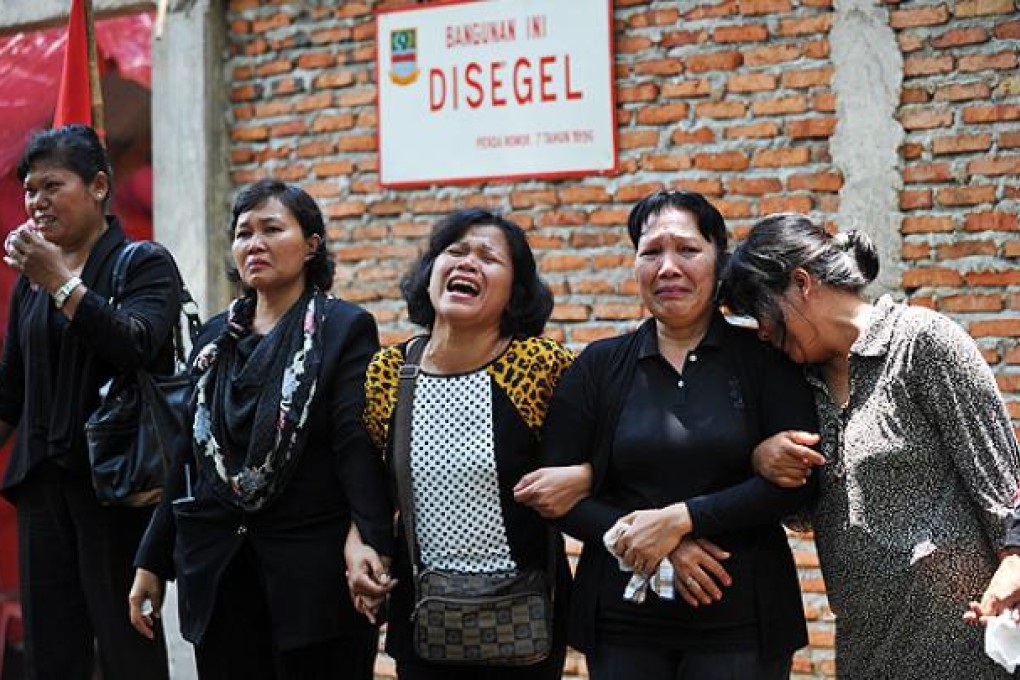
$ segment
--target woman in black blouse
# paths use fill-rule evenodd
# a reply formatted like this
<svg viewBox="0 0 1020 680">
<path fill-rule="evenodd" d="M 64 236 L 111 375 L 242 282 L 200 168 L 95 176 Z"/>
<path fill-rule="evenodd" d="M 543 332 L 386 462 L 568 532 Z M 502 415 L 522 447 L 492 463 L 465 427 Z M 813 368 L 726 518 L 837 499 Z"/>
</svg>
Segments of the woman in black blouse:
<svg viewBox="0 0 1020 680">
<path fill-rule="evenodd" d="M 566 531 L 586 542 L 575 577 L 569 642 L 586 653 L 592 680 L 733 678 L 770 680 L 788 677 L 793 652 L 808 641 L 795 568 L 780 520 L 804 504 L 812 490 L 784 491 L 754 476 L 750 453 L 759 440 L 789 428 L 813 429 L 814 417 L 810 393 L 796 369 L 747 330 L 730 325 L 716 309 L 717 282 L 727 246 L 723 217 L 701 196 L 691 192 L 655 192 L 634 206 L 627 226 L 636 250 L 635 273 L 643 303 L 653 316 L 632 333 L 590 344 L 566 374 L 553 398 L 541 441 L 546 459 L 565 465 L 592 463 L 592 494 L 575 505 L 561 520 Z M 674 573 L 679 597 L 669 597 Z"/>
<path fill-rule="evenodd" d="M 28 221 L 7 237 L 5 262 L 21 273 L 12 294 L 0 374 L 0 445 L 19 433 L 3 480 L 3 495 L 17 507 L 21 599 L 24 611 L 27 676 L 32 678 L 91 679 L 96 649 L 105 679 L 167 678 L 166 656 L 161 634 L 151 641 L 136 636 L 122 613 L 131 577 L 131 558 L 152 512 L 150 508 L 101 507 L 92 490 L 84 425 L 98 404 L 100 387 L 117 373 L 145 368 L 157 373 L 173 370 L 171 328 L 181 309 L 175 263 L 155 248 L 131 260 L 125 294 L 117 309 L 109 303 L 114 265 L 127 240 L 116 218 L 105 214 L 113 188 L 109 160 L 94 130 L 82 125 L 70 125 L 39 134 L 30 142 L 16 171 L 23 184 Z"/>
<path fill-rule="evenodd" d="M 265 179 L 241 192 L 233 205 L 232 256 L 244 293 L 202 329 L 191 365 L 196 379 L 192 445 L 172 469 L 163 503 L 158 507 L 138 553 L 136 577 L 130 600 L 131 622 L 145 635 L 152 635 L 153 616 L 158 616 L 165 579 L 178 579 L 182 634 L 194 645 L 201 678 L 319 678 L 365 680 L 372 678 L 377 637 L 374 628 L 354 610 L 344 576 L 344 541 L 352 525 L 376 554 L 391 555 L 390 509 L 384 471 L 362 424 L 364 371 L 378 344 L 375 322 L 367 311 L 329 295 L 334 269 L 326 248 L 323 216 L 312 198 L 300 188 Z M 151 615 L 142 607 L 148 599 L 156 613 Z"/>
</svg>

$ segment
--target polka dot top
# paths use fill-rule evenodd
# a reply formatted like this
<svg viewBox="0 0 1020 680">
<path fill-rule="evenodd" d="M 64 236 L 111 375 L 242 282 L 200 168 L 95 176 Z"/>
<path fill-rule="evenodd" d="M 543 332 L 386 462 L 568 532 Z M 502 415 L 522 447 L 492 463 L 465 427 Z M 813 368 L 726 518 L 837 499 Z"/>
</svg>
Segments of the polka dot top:
<svg viewBox="0 0 1020 680">
<path fill-rule="evenodd" d="M 411 468 L 416 518 L 415 525 L 423 566 L 473 573 L 511 570 L 534 566 L 526 563 L 536 549 L 529 543 L 544 533 L 546 525 L 532 511 L 513 502 L 511 489 L 523 474 L 540 466 L 537 441 L 554 388 L 574 357 L 569 350 L 551 339 L 534 337 L 513 339 L 500 357 L 474 372 L 456 375 L 418 374 L 412 415 Z M 403 344 L 381 349 L 370 362 L 366 377 L 365 425 L 380 453 L 388 456 L 391 444 L 389 439 L 399 386 L 399 371 L 404 362 Z"/>
<path fill-rule="evenodd" d="M 412 417 L 411 464 L 416 524 L 422 564 L 426 567 L 474 573 L 517 570 L 510 551 L 500 505 L 493 433 L 493 414 L 490 381 L 483 369 L 466 375 L 448 376 L 420 375 L 417 381 Z"/>
</svg>

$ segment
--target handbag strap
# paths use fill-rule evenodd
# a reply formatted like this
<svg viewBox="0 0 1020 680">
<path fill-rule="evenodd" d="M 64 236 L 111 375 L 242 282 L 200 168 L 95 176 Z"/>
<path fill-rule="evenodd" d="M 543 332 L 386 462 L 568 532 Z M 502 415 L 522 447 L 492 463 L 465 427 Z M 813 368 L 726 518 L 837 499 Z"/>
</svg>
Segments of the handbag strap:
<svg viewBox="0 0 1020 680">
<path fill-rule="evenodd" d="M 186 285 L 173 257 L 163 245 L 152 241 L 133 241 L 127 243 L 119 254 L 114 266 L 112 277 L 112 290 L 109 302 L 115 307 L 119 307 L 127 288 L 127 273 L 136 252 L 146 246 L 161 252 L 172 265 L 178 280 L 182 306 L 182 313 L 187 322 L 189 344 L 193 345 L 199 333 L 201 322 L 197 305 Z M 177 318 L 173 326 L 174 354 L 178 370 L 185 365 L 186 348 L 180 318 Z"/>
<path fill-rule="evenodd" d="M 426 336 L 418 336 L 409 340 L 405 348 L 405 360 L 399 371 L 399 384 L 395 415 L 392 457 L 398 495 L 398 504 L 405 531 L 417 600 L 417 581 L 419 557 L 413 514 L 414 503 L 410 455 L 413 405 L 416 382 L 420 370 L 419 365 L 427 340 Z"/>
<path fill-rule="evenodd" d="M 409 340 L 405 348 L 405 360 L 398 373 L 399 381 L 394 420 L 392 458 L 397 490 L 398 504 L 404 528 L 412 570 L 416 602 L 418 597 L 419 548 L 416 535 L 413 510 L 414 502 L 410 456 L 411 448 L 411 433 L 414 396 L 417 378 L 420 373 L 420 361 L 428 340 L 427 336 L 417 336 Z M 547 562 L 546 569 L 551 595 L 554 595 L 557 569 L 557 534 L 550 526 L 547 530 Z"/>
</svg>

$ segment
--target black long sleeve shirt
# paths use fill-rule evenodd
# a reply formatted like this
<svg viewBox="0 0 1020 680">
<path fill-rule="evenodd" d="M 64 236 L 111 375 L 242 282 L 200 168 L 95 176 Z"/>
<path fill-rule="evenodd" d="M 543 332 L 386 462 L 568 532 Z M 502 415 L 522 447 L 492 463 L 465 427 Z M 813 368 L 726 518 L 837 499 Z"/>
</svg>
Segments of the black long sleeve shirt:
<svg viewBox="0 0 1020 680">
<path fill-rule="evenodd" d="M 134 258 L 127 273 L 127 286 L 119 305 L 110 305 L 112 269 L 127 239 L 115 217 L 107 217 L 108 229 L 100 236 L 87 260 L 81 276 L 87 290 L 71 320 L 55 308 L 47 291 L 33 288 L 25 277 L 19 278 L 12 295 L 0 371 L 0 420 L 17 428 L 18 434 L 1 488 L 12 500 L 15 488 L 40 464 L 49 460 L 88 479 L 88 460 L 84 429 L 85 422 L 98 405 L 100 386 L 118 372 L 146 367 L 155 372 L 167 372 L 173 365 L 171 330 L 180 313 L 180 297 L 175 265 L 165 254 L 154 249 Z"/>
<path fill-rule="evenodd" d="M 785 491 L 753 475 L 750 456 L 756 443 L 780 430 L 817 428 L 811 395 L 799 370 L 744 329 L 734 328 L 717 315 L 699 346 L 688 357 L 680 373 L 659 355 L 654 324 L 651 320 L 633 334 L 593 344 L 565 375 L 553 399 L 543 436 L 543 448 L 550 460 L 562 465 L 593 462 L 594 492 L 564 518 L 564 529 L 586 542 L 575 586 L 572 643 L 582 648 L 591 646 L 596 631 L 602 641 L 674 648 L 761 648 L 763 653 L 789 652 L 807 642 L 795 571 L 780 520 L 810 501 L 815 486 Z M 642 605 L 623 601 L 622 594 L 630 574 L 619 571 L 602 544 L 602 536 L 618 518 L 633 510 L 663 507 L 681 500 L 689 506 L 695 535 L 709 537 L 734 555 L 725 563 L 735 581 L 719 603 L 693 610 L 681 600 L 665 601 L 651 595 Z"/>
</svg>

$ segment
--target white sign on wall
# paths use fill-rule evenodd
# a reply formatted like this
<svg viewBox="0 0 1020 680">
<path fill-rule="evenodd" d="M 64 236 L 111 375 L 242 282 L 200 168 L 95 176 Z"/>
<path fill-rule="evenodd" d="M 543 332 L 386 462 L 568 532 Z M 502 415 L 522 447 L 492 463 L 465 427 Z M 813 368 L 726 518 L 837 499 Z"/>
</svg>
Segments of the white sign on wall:
<svg viewBox="0 0 1020 680">
<path fill-rule="evenodd" d="M 510 178 L 563 177 L 614 171 L 617 162 L 612 41 L 612 0 L 493 0 L 457 2 L 382 11 L 377 16 L 378 127 L 381 185 L 392 187 Z"/>
</svg>

